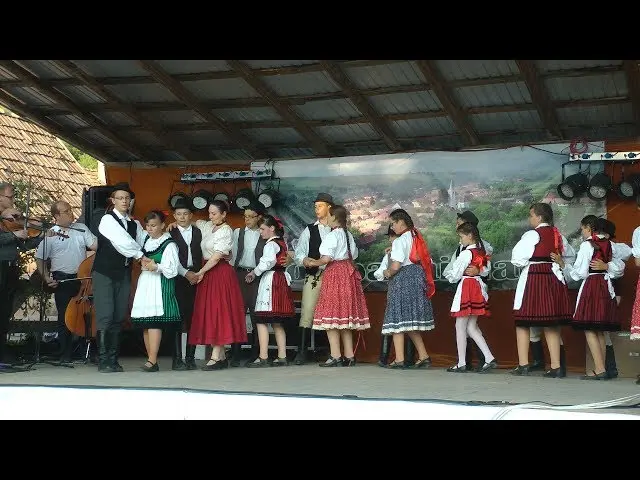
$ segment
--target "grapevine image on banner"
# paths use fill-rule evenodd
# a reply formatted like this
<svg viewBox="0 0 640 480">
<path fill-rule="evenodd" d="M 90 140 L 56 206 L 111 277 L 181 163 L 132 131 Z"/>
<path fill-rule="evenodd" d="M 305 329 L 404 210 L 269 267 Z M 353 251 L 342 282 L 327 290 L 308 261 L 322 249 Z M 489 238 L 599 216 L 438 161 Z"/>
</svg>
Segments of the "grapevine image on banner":
<svg viewBox="0 0 640 480">
<path fill-rule="evenodd" d="M 459 152 L 422 152 L 418 153 L 279 161 L 274 164 L 274 171 L 280 182 L 278 201 L 269 209 L 269 213 L 279 216 L 285 225 L 285 239 L 290 250 L 294 250 L 300 234 L 308 224 L 315 222 L 314 200 L 319 192 L 330 193 L 336 203 L 344 205 L 350 213 L 349 228 L 356 240 L 360 252 L 356 261 L 363 278 L 363 286 L 366 291 L 386 290 L 386 282 L 376 281 L 373 274 L 381 262 L 389 243 L 386 233 L 390 222 L 388 216 L 393 209 L 404 208 L 427 240 L 434 263 L 437 290 L 454 290 L 456 285 L 450 285 L 441 275 L 458 245 L 458 237 L 455 231 L 457 214 L 469 209 L 477 216 L 482 239 L 487 240 L 493 247 L 490 289 L 515 289 L 520 270 L 510 263 L 511 251 L 524 232 L 530 228 L 528 221 L 529 207 L 533 202 L 547 202 L 553 206 L 555 224 L 577 250 L 581 241 L 579 230 L 580 220 L 586 215 L 606 216 L 606 202 L 590 200 L 585 194 L 568 202 L 557 195 L 557 187 L 562 178 L 562 164 L 569 161 L 569 143 Z M 290 264 L 288 271 L 292 277 L 292 289 L 301 291 L 304 278 L 304 268 Z M 604 152 L 604 142 L 590 143 L 589 151 Z M 591 167 L 592 174 L 602 169 L 601 163 Z M 566 176 L 575 173 L 571 166 L 567 165 Z"/>
</svg>

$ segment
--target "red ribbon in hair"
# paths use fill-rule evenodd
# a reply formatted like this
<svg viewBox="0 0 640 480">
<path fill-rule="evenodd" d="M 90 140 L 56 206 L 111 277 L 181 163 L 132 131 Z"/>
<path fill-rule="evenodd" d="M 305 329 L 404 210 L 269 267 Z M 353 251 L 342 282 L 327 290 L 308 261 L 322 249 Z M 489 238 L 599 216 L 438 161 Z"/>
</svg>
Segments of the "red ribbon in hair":
<svg viewBox="0 0 640 480">
<path fill-rule="evenodd" d="M 278 217 L 274 216 L 273 217 L 277 224 L 280 228 L 284 228 L 282 221 Z"/>
<path fill-rule="evenodd" d="M 419 231 L 415 228 L 411 229 L 413 239 L 412 246 L 409 258 L 412 263 L 420 263 L 425 273 L 426 279 L 426 294 L 427 298 L 431 298 L 435 293 L 435 284 L 433 276 L 432 262 L 430 252 L 426 242 Z"/>
<path fill-rule="evenodd" d="M 560 233 L 556 226 L 552 227 L 553 231 L 554 239 L 554 247 L 556 252 L 561 255 L 564 253 L 564 244 L 561 233 Z"/>
</svg>

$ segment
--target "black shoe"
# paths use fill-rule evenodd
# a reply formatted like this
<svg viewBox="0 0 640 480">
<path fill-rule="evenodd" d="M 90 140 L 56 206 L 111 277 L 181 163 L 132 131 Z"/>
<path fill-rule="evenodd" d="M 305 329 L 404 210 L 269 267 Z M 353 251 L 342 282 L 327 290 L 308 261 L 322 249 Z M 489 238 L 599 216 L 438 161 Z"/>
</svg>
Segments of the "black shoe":
<svg viewBox="0 0 640 480">
<path fill-rule="evenodd" d="M 545 366 L 544 353 L 543 349 L 542 340 L 537 342 L 530 342 L 530 348 L 532 356 L 532 361 L 529 365 L 529 371 L 545 371 Z"/>
<path fill-rule="evenodd" d="M 196 346 L 194 345 L 187 345 L 185 350 L 185 361 L 186 369 L 189 370 L 195 370 L 198 368 L 195 361 L 195 356 Z"/>
<path fill-rule="evenodd" d="M 229 362 L 229 366 L 232 367 L 240 367 L 241 362 L 240 361 L 241 353 L 241 349 L 242 345 L 238 343 L 236 343 L 231 345 L 231 357 Z"/>
<path fill-rule="evenodd" d="M 289 366 L 289 363 L 286 357 L 284 358 L 280 358 L 278 357 L 272 361 L 271 366 L 274 367 Z"/>
<path fill-rule="evenodd" d="M 528 376 L 529 374 L 530 368 L 529 370 L 529 365 L 520 365 L 514 369 L 510 372 L 512 375 L 521 376 Z"/>
<path fill-rule="evenodd" d="M 426 359 L 420 360 L 411 366 L 410 368 L 414 369 L 418 369 L 422 368 L 426 369 L 431 367 L 432 363 L 431 359 L 432 358 L 428 357 Z"/>
<path fill-rule="evenodd" d="M 352 367 L 356 366 L 356 360 L 355 356 L 350 358 L 344 357 L 342 359 L 342 365 L 345 367 Z"/>
<path fill-rule="evenodd" d="M 252 362 L 246 364 L 247 369 L 248 368 L 264 368 L 269 367 L 271 366 L 268 360 L 269 359 L 263 359 L 258 357 L 257 359 Z"/>
<path fill-rule="evenodd" d="M 566 377 L 566 373 L 563 372 L 562 368 L 558 368 L 554 369 L 551 369 L 544 373 L 542 377 L 551 378 L 562 378 Z"/>
<path fill-rule="evenodd" d="M 157 363 L 151 364 L 151 362 L 147 361 L 147 363 L 151 365 L 148 365 L 146 364 L 141 367 L 141 371 L 148 372 L 157 372 L 159 371 L 159 367 Z"/>
<path fill-rule="evenodd" d="M 222 359 L 224 360 L 218 360 L 211 364 L 206 364 L 200 369 L 204 371 L 209 371 L 220 370 L 228 368 L 228 363 L 226 359 Z"/>
<path fill-rule="evenodd" d="M 455 365 L 446 369 L 447 372 L 456 373 L 465 373 L 469 370 L 467 370 L 467 366 L 461 366 Z"/>
<path fill-rule="evenodd" d="M 183 371 L 187 370 L 187 367 L 183 360 L 179 358 L 177 358 L 172 360 L 172 370 L 177 371 Z"/>
<path fill-rule="evenodd" d="M 581 376 L 580 379 L 583 380 L 608 380 L 609 378 L 607 375 L 606 371 L 599 374 L 595 374 L 593 371 L 594 375 L 592 376 L 587 376 L 589 375 Z"/>
<path fill-rule="evenodd" d="M 386 365 L 386 368 L 391 369 L 407 369 L 406 364 L 403 360 L 402 362 L 395 361 L 391 363 Z"/>
<path fill-rule="evenodd" d="M 492 370 L 498 367 L 497 361 L 494 359 L 490 362 L 485 362 L 484 365 L 477 370 L 477 372 L 482 374 L 487 373 Z"/>
<path fill-rule="evenodd" d="M 322 363 L 319 364 L 320 367 L 342 367 L 343 363 L 341 358 L 337 358 L 329 357 L 329 358 L 326 362 Z"/>
</svg>

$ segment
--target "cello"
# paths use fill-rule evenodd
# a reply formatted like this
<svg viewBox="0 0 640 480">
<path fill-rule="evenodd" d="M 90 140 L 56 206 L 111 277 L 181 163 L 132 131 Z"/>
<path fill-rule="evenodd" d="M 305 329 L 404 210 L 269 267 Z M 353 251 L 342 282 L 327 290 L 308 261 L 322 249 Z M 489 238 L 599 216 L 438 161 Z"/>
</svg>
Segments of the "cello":
<svg viewBox="0 0 640 480">
<path fill-rule="evenodd" d="M 79 265 L 77 276 L 81 284 L 78 294 L 70 300 L 65 313 L 65 324 L 71 333 L 84 338 L 88 341 L 92 338 L 96 338 L 96 322 L 95 311 L 93 307 L 93 295 L 91 274 L 95 257 L 95 252 L 90 252 L 89 256 Z"/>
</svg>

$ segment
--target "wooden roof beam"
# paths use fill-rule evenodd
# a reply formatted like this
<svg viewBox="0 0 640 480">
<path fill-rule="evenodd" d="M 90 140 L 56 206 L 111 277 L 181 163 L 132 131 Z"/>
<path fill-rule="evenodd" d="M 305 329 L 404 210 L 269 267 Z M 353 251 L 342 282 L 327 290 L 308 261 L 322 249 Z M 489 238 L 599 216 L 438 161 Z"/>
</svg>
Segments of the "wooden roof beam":
<svg viewBox="0 0 640 480">
<path fill-rule="evenodd" d="M 518 67 L 524 78 L 524 81 L 531 95 L 532 101 L 536 106 L 543 124 L 553 139 L 564 139 L 563 133 L 559 123 L 558 117 L 543 81 L 540 77 L 538 70 L 533 60 L 515 60 Z"/>
<path fill-rule="evenodd" d="M 320 156 L 331 156 L 331 151 L 324 139 L 303 121 L 295 112 L 293 108 L 281 102 L 277 96 L 263 81 L 253 74 L 250 68 L 244 63 L 238 60 L 226 60 L 227 64 L 248 84 L 262 96 L 280 115 L 287 123 L 291 126 L 304 138 L 309 142 L 315 152 Z"/>
<path fill-rule="evenodd" d="M 387 123 L 382 119 L 369 102 L 356 87 L 338 64 L 334 61 L 322 60 L 320 63 L 325 70 L 342 90 L 346 93 L 348 97 L 368 120 L 373 128 L 382 138 L 387 146 L 393 151 L 400 151 L 402 147 L 396 138 L 396 136 Z"/>
<path fill-rule="evenodd" d="M 623 66 L 626 76 L 628 92 L 632 102 L 632 108 L 637 135 L 640 135 L 640 69 L 638 60 L 623 60 Z"/>
<path fill-rule="evenodd" d="M 114 133 L 103 123 L 94 116 L 84 112 L 67 97 L 63 94 L 50 88 L 43 84 L 39 78 L 23 67 L 13 61 L 7 60 L 0 60 L 0 65 L 7 70 L 30 86 L 36 88 L 56 102 L 60 104 L 71 112 L 79 117 L 122 148 L 132 153 L 142 161 L 149 161 L 154 162 L 154 158 L 149 158 L 149 153 L 136 145 Z"/>
<path fill-rule="evenodd" d="M 478 135 L 475 131 L 468 117 L 458 105 L 451 88 L 446 82 L 433 60 L 417 60 L 416 63 L 425 78 L 431 85 L 434 92 L 440 101 L 445 111 L 447 111 L 451 119 L 458 129 L 465 143 L 470 146 L 475 146 L 480 144 L 480 140 Z"/>
<path fill-rule="evenodd" d="M 199 161 L 211 160 L 211 158 L 204 157 L 201 153 L 191 150 L 190 146 L 181 141 L 173 134 L 154 122 L 148 119 L 135 110 L 136 109 L 129 104 L 121 102 L 119 98 L 105 87 L 97 82 L 94 78 L 87 74 L 76 64 L 68 60 L 59 60 L 53 62 L 60 68 L 75 78 L 79 79 L 83 85 L 92 90 L 106 100 L 118 106 L 118 109 L 140 124 L 146 129 L 151 131 L 156 137 L 162 143 L 169 149 L 181 154 L 187 160 L 193 159 Z"/>
<path fill-rule="evenodd" d="M 178 99 L 212 125 L 217 129 L 222 131 L 228 138 L 236 144 L 254 159 L 267 158 L 268 156 L 257 147 L 251 140 L 238 130 L 235 129 L 222 119 L 213 114 L 210 110 L 202 105 L 195 95 L 185 88 L 180 82 L 176 80 L 163 69 L 154 60 L 138 60 L 137 62 L 146 70 L 149 72 L 154 79 L 168 90 Z"/>
</svg>

